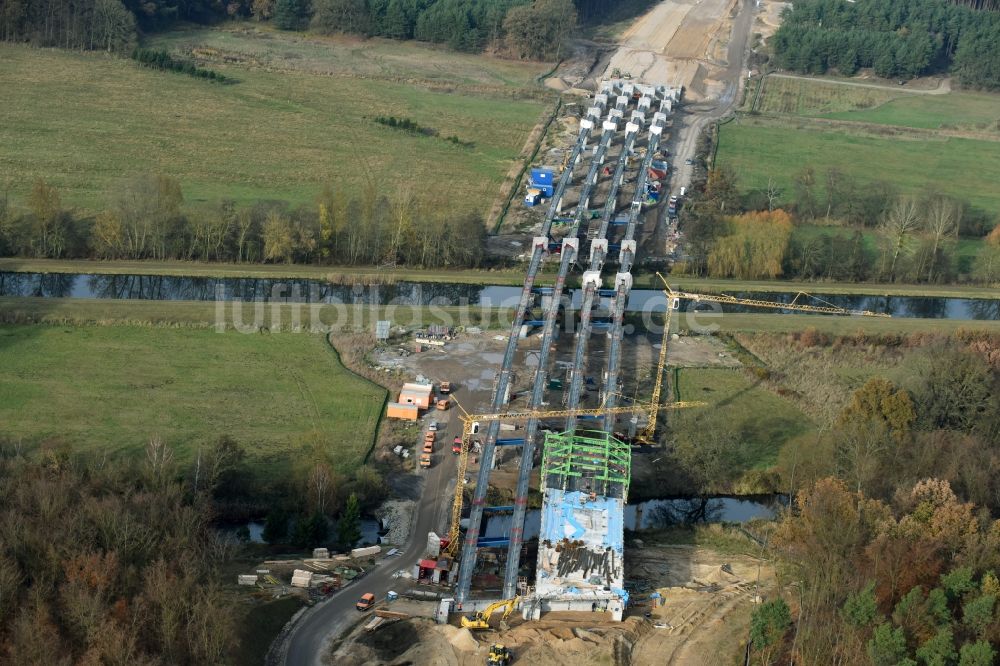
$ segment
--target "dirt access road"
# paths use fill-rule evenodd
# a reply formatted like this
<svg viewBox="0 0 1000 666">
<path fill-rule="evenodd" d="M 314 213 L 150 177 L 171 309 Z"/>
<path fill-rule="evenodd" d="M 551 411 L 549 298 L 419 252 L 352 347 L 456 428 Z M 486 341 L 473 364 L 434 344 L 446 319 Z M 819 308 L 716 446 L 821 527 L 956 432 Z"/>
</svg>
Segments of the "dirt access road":
<svg viewBox="0 0 1000 666">
<path fill-rule="evenodd" d="M 425 554 L 428 532 L 446 533 L 456 474 L 456 464 L 450 450 L 450 443 L 455 436 L 461 434 L 461 421 L 453 416 L 454 409 L 435 416 L 441 427 L 436 451 L 433 456 L 434 465 L 431 469 L 417 472 L 422 483 L 422 490 L 414 512 L 414 523 L 411 527 L 408 543 L 402 549 L 402 554 L 382 560 L 362 578 L 306 611 L 294 624 L 283 643 L 273 649 L 274 663 L 290 666 L 319 666 L 325 663 L 324 657 L 329 651 L 329 642 L 362 619 L 355 607 L 356 601 L 363 593 L 372 592 L 379 599 L 384 599 L 388 590 L 398 588 L 401 582 L 392 576 L 399 569 L 408 569 Z"/>
<path fill-rule="evenodd" d="M 431 469 L 415 471 L 421 486 L 408 541 L 398 556 L 384 559 L 362 578 L 306 611 L 293 625 L 284 641 L 272 649 L 273 663 L 289 666 L 319 666 L 328 662 L 331 642 L 358 622 L 362 616 L 354 607 L 359 596 L 370 591 L 379 599 L 384 599 L 388 590 L 399 590 L 403 583 L 392 575 L 399 569 L 409 570 L 425 553 L 428 532 L 447 533 L 456 480 L 457 458 L 451 452 L 451 441 L 463 430 L 458 407 L 442 412 L 432 411 L 423 421 L 436 420 L 440 428 Z M 491 397 L 493 373 L 502 356 L 503 342 L 494 339 L 495 333 L 487 332 L 449 343 L 445 350 L 433 348 L 421 353 L 398 358 L 389 350 L 378 355 L 378 362 L 384 367 L 405 368 L 409 375 L 423 374 L 437 382 L 447 378 L 453 382 L 453 398 L 461 405 L 475 413 L 485 409 Z M 470 474 L 474 468 L 470 458 Z"/>
<path fill-rule="evenodd" d="M 666 0 L 647 13 L 622 35 L 619 48 L 611 58 L 605 76 L 609 76 L 614 69 L 630 73 L 634 79 L 646 83 L 685 87 L 684 112 L 676 116 L 668 148 L 673 155 L 674 175 L 671 179 L 671 193 L 676 194 L 691 183 L 694 167 L 685 163 L 694 157 L 698 137 L 705 126 L 727 114 L 736 103 L 744 75 L 749 39 L 756 10 L 753 0 Z"/>
<path fill-rule="evenodd" d="M 812 81 L 820 83 L 887 90 L 895 93 L 901 91 L 907 93 L 931 95 L 944 95 L 951 92 L 951 79 L 947 77 L 941 79 L 934 88 L 921 88 L 910 85 L 905 87 L 897 85 L 882 84 L 843 80 L 827 77 L 823 78 L 781 73 L 769 73 L 767 77 Z"/>
</svg>

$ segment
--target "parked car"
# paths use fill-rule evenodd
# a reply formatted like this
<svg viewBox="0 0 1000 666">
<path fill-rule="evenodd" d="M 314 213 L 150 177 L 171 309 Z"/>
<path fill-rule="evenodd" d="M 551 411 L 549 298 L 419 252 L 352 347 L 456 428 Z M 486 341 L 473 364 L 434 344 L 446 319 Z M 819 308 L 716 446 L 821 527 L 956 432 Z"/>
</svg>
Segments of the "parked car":
<svg viewBox="0 0 1000 666">
<path fill-rule="evenodd" d="M 437 421 L 431 421 L 428 425 L 428 431 L 431 432 L 437 432 L 439 427 Z"/>
</svg>

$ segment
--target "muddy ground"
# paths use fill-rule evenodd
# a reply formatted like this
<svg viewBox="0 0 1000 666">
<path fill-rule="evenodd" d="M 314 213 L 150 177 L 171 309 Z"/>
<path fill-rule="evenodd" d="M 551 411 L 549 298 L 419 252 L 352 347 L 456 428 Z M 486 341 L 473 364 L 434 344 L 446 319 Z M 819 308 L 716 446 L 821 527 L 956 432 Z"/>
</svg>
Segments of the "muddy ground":
<svg viewBox="0 0 1000 666">
<path fill-rule="evenodd" d="M 399 342 L 379 348 L 372 358 L 382 368 L 400 371 L 412 378 L 421 376 L 435 382 L 450 380 L 455 387 L 453 396 L 462 409 L 472 414 L 489 412 L 494 378 L 506 345 L 506 334 L 498 331 L 485 331 L 475 334 L 465 333 L 441 347 L 431 347 L 415 354 L 412 341 Z M 662 336 L 644 333 L 635 333 L 624 337 L 621 358 L 623 394 L 647 402 L 653 387 Z M 724 343 L 712 336 L 673 335 L 668 343 L 668 367 L 738 367 L 740 363 Z M 518 346 L 514 367 L 519 368 L 513 386 L 514 399 L 510 402 L 513 409 L 525 408 L 538 357 L 539 333 L 534 333 Z M 498 467 L 491 475 L 491 485 L 501 491 L 515 488 L 520 463 L 519 448 L 505 447 L 498 450 Z M 479 467 L 479 457 L 472 454 L 465 478 L 473 481 Z M 644 476 L 643 457 L 636 457 L 632 472 L 638 479 Z M 441 414 L 434 412 L 434 419 L 444 423 L 455 416 L 456 410 Z M 596 339 L 590 352 L 597 360 L 605 352 Z M 564 349 L 556 353 L 555 360 L 567 359 L 570 352 Z M 596 399 L 596 390 L 591 390 L 585 396 L 592 404 Z M 538 488 L 538 472 L 536 468 L 531 487 Z M 554 402 L 548 409 L 560 409 L 560 403 Z"/>
<path fill-rule="evenodd" d="M 641 585 L 642 591 L 634 593 L 635 603 L 622 623 L 613 622 L 603 613 L 548 613 L 539 622 L 524 622 L 516 614 L 508 619 L 508 629 L 501 629 L 495 619 L 491 630 L 474 633 L 460 627 L 455 615 L 452 624 L 440 626 L 427 619 L 415 618 L 395 622 L 368 633 L 359 627 L 341 643 L 332 657 L 332 662 L 349 666 L 365 664 L 436 664 L 452 666 L 481 666 L 491 643 L 502 642 L 514 653 L 514 664 L 542 664 L 558 666 L 580 666 L 592 664 L 643 665 L 681 664 L 704 666 L 734 662 L 746 637 L 750 612 L 757 598 L 766 598 L 776 593 L 774 569 L 769 563 L 747 554 L 723 554 L 710 548 L 659 543 L 656 534 L 648 534 L 643 541 L 632 541 L 626 551 L 627 579 Z M 662 595 L 663 603 L 654 608 L 648 597 L 655 591 Z M 754 549 L 748 541 L 747 553 Z"/>
</svg>

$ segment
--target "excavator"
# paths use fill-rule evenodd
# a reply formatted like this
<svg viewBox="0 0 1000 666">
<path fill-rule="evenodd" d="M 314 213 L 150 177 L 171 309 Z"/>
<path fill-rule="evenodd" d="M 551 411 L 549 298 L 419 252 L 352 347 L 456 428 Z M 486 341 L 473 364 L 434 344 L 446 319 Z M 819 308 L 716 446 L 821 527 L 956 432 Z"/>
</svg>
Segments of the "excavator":
<svg viewBox="0 0 1000 666">
<path fill-rule="evenodd" d="M 490 629 L 489 621 L 493 613 L 503 608 L 502 621 L 505 621 L 512 613 L 520 599 L 519 595 L 512 598 L 496 602 L 490 605 L 482 611 L 477 611 L 474 615 L 461 617 L 461 622 L 462 626 L 471 630 L 485 630 Z"/>
</svg>

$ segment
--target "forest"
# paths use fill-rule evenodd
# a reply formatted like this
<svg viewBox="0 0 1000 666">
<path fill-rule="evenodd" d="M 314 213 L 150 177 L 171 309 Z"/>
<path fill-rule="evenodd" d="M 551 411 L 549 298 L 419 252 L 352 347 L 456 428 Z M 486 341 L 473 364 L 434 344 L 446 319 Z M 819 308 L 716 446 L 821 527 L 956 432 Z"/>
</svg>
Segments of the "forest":
<svg viewBox="0 0 1000 666">
<path fill-rule="evenodd" d="M 233 607 L 218 585 L 218 568 L 232 556 L 234 545 L 219 539 L 211 528 L 212 506 L 204 492 L 192 493 L 172 476 L 169 452 L 154 440 L 143 464 L 129 465 L 98 460 L 80 461 L 58 447 L 29 453 L 12 444 L 0 448 L 0 662 L 11 664 L 191 664 L 226 663 L 235 635 Z"/>
<path fill-rule="evenodd" d="M 788 211 L 776 207 L 778 192 L 772 188 L 740 196 L 735 176 L 724 168 L 709 171 L 702 191 L 694 191 L 685 203 L 682 226 L 687 242 L 688 256 L 672 268 L 677 274 L 748 279 L 785 278 L 855 282 L 869 281 L 923 283 L 947 283 L 961 280 L 993 285 L 1000 279 L 1000 223 L 964 202 L 930 189 L 920 196 L 900 195 L 892 185 L 878 181 L 860 183 L 835 169 L 819 174 L 808 166 L 797 174 Z M 975 259 L 958 254 L 960 239 L 981 239 L 981 248 Z"/>
<path fill-rule="evenodd" d="M 763 363 L 757 374 L 770 389 L 801 406 L 819 428 L 785 444 L 772 471 L 776 486 L 794 497 L 788 511 L 764 529 L 766 548 L 781 564 L 784 594 L 755 609 L 751 632 L 755 663 L 990 666 L 1000 645 L 1000 520 L 1000 335 L 969 329 L 948 337 L 934 334 L 828 336 L 810 329 L 782 336 L 747 333 L 738 342 Z M 719 446 L 716 426 L 679 440 L 676 455 L 688 470 L 693 459 L 716 479 L 730 471 L 732 457 L 738 457 L 740 437 L 730 438 L 730 448 Z M 863 366 L 867 379 L 859 383 L 856 372 Z M 845 394 L 841 386 L 861 384 Z"/>
<path fill-rule="evenodd" d="M 803 0 L 784 12 L 782 24 L 771 40 L 777 66 L 798 72 L 820 74 L 833 70 L 849 77 L 862 68 L 871 68 L 878 76 L 903 80 L 925 75 L 950 71 L 966 87 L 990 90 L 1000 89 L 1000 12 L 995 2 L 950 4 L 944 0 L 867 0 L 849 3 L 838 0 Z"/>
<path fill-rule="evenodd" d="M 319 194 L 314 205 L 291 208 L 284 202 L 268 201 L 241 208 L 226 200 L 206 209 L 185 210 L 182 189 L 175 179 L 161 175 L 142 175 L 131 178 L 110 194 L 106 209 L 94 217 L 80 217 L 62 205 L 58 191 L 43 180 L 36 181 L 23 209 L 14 207 L 7 199 L 0 199 L 0 254 L 54 258 L 139 259 L 175 259 L 253 263 L 315 263 L 468 268 L 482 263 L 485 232 L 482 218 L 476 213 L 445 212 L 404 193 L 392 199 L 378 193 L 373 183 L 355 197 L 329 187 Z"/>
<path fill-rule="evenodd" d="M 249 18 L 270 22 L 285 30 L 311 30 L 322 33 L 345 33 L 441 43 L 460 51 L 480 51 L 487 49 L 499 54 L 531 59 L 558 58 L 577 19 L 595 23 L 607 17 L 615 20 L 642 11 L 650 2 L 641 0 L 622 3 L 611 0 L 512 0 L 228 0 L 74 0 L 6 0 L 0 7 L 0 38 L 6 41 L 27 41 L 39 45 L 127 53 L 136 45 L 140 33 L 167 29 L 180 22 L 212 23 L 228 19 Z"/>
</svg>

